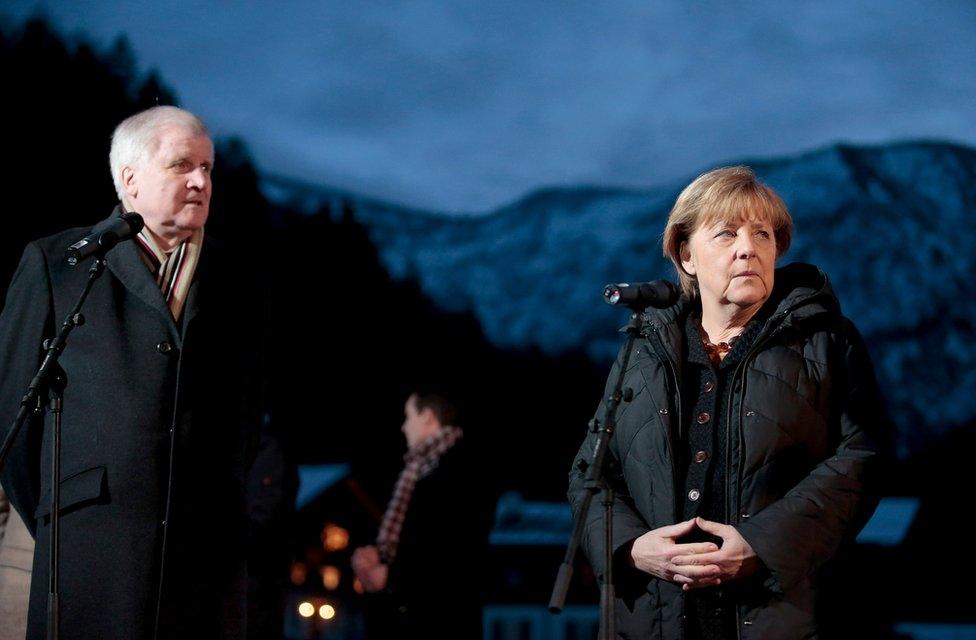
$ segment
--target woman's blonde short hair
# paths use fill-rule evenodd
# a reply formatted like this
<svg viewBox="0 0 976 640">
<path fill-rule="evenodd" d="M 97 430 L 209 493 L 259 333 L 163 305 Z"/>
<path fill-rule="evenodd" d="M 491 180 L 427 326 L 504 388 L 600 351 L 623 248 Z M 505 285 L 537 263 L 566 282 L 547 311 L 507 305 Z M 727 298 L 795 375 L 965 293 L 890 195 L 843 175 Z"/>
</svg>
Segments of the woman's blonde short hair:
<svg viewBox="0 0 976 640">
<path fill-rule="evenodd" d="M 672 261 L 677 271 L 683 292 L 690 297 L 697 295 L 697 279 L 683 270 L 680 253 L 682 246 L 699 227 L 713 224 L 719 221 L 760 220 L 768 222 L 773 227 L 778 258 L 788 250 L 792 236 L 792 220 L 784 202 L 773 189 L 758 180 L 752 169 L 746 166 L 732 166 L 715 169 L 699 176 L 680 193 L 669 215 L 662 241 L 664 256 Z"/>
</svg>

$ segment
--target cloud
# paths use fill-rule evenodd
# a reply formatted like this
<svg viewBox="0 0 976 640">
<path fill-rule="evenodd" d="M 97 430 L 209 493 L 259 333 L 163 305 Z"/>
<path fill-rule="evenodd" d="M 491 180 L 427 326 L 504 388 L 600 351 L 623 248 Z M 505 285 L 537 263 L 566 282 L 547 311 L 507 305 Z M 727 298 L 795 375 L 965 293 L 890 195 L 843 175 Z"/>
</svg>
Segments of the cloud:
<svg viewBox="0 0 976 640">
<path fill-rule="evenodd" d="M 840 140 L 875 142 L 911 137 L 940 137 L 976 144 L 976 78 L 971 73 L 971 51 L 976 50 L 976 9 L 967 3 L 886 2 L 754 3 L 617 2 L 611 5 L 581 1 L 431 2 L 240 4 L 197 1 L 178 3 L 42 3 L 63 29 L 87 31 L 107 43 L 119 32 L 128 33 L 143 65 L 158 67 L 190 108 L 199 111 L 218 133 L 243 135 L 263 168 L 317 182 L 365 191 L 375 196 L 441 210 L 489 210 L 542 185 L 584 183 L 647 185 L 682 177 L 721 161 L 796 152 Z M 13 2 L 6 14 L 23 18 L 36 3 Z"/>
</svg>

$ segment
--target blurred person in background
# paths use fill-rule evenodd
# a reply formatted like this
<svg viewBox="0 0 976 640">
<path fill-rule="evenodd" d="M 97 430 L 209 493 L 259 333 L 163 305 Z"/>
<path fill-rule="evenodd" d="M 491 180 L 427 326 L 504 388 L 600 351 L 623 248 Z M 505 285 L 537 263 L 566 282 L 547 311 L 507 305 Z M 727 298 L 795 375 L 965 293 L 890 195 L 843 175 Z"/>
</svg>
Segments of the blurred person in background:
<svg viewBox="0 0 976 640">
<path fill-rule="evenodd" d="M 373 640 L 389 638 L 480 638 L 484 575 L 484 565 L 492 504 L 482 488 L 485 483 L 457 425 L 455 409 L 443 396 L 416 392 L 406 399 L 402 429 L 408 446 L 405 463 L 383 517 L 375 544 L 355 549 L 351 565 L 367 593 L 367 637 Z"/>
<path fill-rule="evenodd" d="M 0 487 L 0 622 L 0 640 L 23 640 L 26 633 L 28 602 L 29 598 L 34 541 L 16 510 L 12 509 L 4 491 Z"/>
</svg>

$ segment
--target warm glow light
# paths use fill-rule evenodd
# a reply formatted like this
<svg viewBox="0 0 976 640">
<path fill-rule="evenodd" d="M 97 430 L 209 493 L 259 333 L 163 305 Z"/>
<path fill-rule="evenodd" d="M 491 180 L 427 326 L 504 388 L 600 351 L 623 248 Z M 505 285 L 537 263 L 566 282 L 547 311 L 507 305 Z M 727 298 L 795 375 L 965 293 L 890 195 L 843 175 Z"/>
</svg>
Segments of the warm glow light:
<svg viewBox="0 0 976 640">
<path fill-rule="evenodd" d="M 300 562 L 294 562 L 291 568 L 290 577 L 291 581 L 294 585 L 299 586 L 305 583 L 307 570 L 305 565 Z"/>
<path fill-rule="evenodd" d="M 361 581 L 356 577 L 353 582 L 353 590 L 358 594 L 363 594 L 365 590 Z"/>
<path fill-rule="evenodd" d="M 303 617 L 307 618 L 312 617 L 315 613 L 315 609 L 314 605 L 310 602 L 305 601 L 299 604 L 298 610 L 299 614 Z"/>
<path fill-rule="evenodd" d="M 328 604 L 323 604 L 319 609 L 319 615 L 322 619 L 326 620 L 330 620 L 334 618 L 336 614 L 336 610 L 332 605 Z"/>
<path fill-rule="evenodd" d="M 337 525 L 329 523 L 325 526 L 322 532 L 321 537 L 324 549 L 329 552 L 340 551 L 348 547 L 349 542 L 349 532 L 345 529 Z"/>
<path fill-rule="evenodd" d="M 336 566 L 326 566 L 321 568 L 321 574 L 323 585 L 327 590 L 334 590 L 339 586 L 341 579 L 341 572 Z"/>
</svg>

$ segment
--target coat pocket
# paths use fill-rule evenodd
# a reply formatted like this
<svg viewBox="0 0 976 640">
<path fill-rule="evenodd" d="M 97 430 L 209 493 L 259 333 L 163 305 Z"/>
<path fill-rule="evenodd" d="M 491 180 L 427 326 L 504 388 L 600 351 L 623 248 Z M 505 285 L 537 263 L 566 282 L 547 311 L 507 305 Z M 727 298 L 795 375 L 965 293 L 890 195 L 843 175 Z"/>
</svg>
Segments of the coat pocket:
<svg viewBox="0 0 976 640">
<path fill-rule="evenodd" d="M 62 479 L 60 483 L 60 511 L 62 515 L 69 511 L 86 504 L 102 501 L 108 495 L 106 477 L 107 473 L 105 466 L 99 466 L 75 473 Z M 34 515 L 37 520 L 51 515 L 51 496 L 50 491 L 44 491 Z"/>
</svg>

